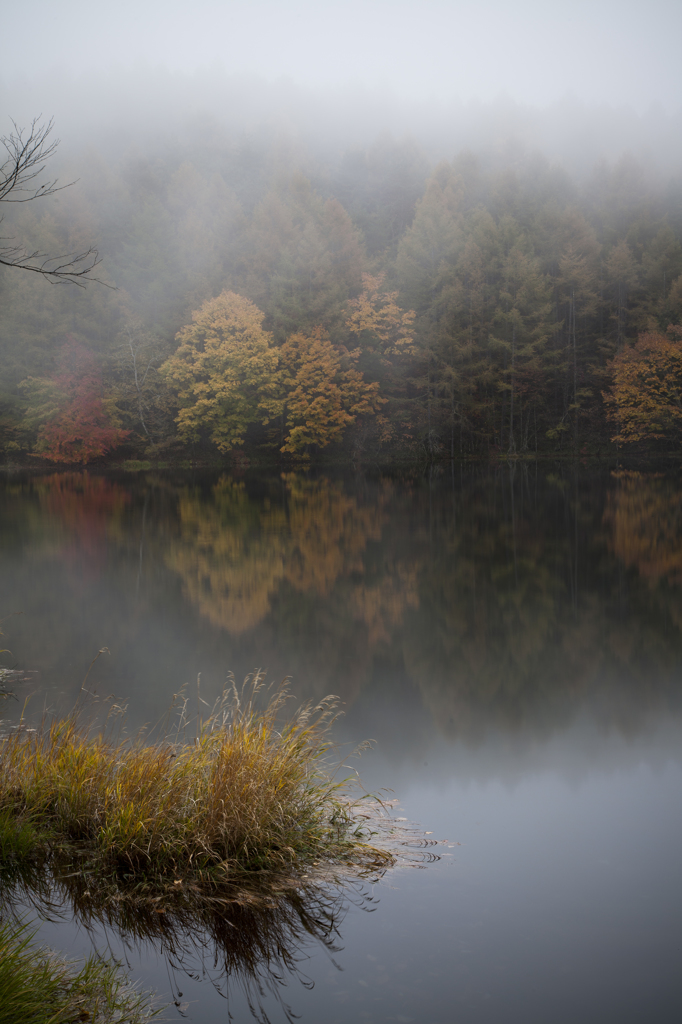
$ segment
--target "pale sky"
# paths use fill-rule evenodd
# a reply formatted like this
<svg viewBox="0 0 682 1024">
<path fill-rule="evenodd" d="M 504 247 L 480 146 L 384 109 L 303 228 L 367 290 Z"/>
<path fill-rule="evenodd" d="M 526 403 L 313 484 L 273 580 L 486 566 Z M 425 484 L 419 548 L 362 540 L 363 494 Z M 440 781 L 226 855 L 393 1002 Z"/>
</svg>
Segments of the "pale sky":
<svg viewBox="0 0 682 1024">
<path fill-rule="evenodd" d="M 641 110 L 658 101 L 669 111 L 682 107 L 680 48 L 682 41 L 682 0 L 575 0 L 558 4 L 544 0 L 465 0 L 316 0 L 194 0 L 109 0 L 20 0 L 9 5 L 2 15 L 4 45 L 0 77 L 8 87 L 55 70 L 79 76 L 95 70 L 119 69 L 142 63 L 187 72 L 219 66 L 229 74 L 248 72 L 271 81 L 284 77 L 312 88 L 371 87 L 405 98 L 478 99 L 488 101 L 504 94 L 517 101 L 543 106 L 567 95 L 595 104 L 631 104 Z"/>
</svg>

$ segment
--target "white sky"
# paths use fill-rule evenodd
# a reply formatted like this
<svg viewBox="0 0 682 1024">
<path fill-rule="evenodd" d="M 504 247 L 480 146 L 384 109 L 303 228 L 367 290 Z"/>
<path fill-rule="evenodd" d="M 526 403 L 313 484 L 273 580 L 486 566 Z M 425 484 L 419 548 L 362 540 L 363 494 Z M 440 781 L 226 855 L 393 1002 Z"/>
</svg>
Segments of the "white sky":
<svg viewBox="0 0 682 1024">
<path fill-rule="evenodd" d="M 312 87 L 366 86 L 417 99 L 428 97 L 490 100 L 504 93 L 521 102 L 542 106 L 568 94 L 591 103 L 634 104 L 641 110 L 658 101 L 669 111 L 682 107 L 682 0 L 576 0 L 560 3 L 543 0 L 363 0 L 250 0 L 133 0 L 15 0 L 1 15 L 4 43 L 0 76 L 8 86 L 54 69 L 74 74 L 143 63 L 185 71 L 222 66 L 227 73 L 248 72 L 273 80 L 283 77 Z"/>
</svg>

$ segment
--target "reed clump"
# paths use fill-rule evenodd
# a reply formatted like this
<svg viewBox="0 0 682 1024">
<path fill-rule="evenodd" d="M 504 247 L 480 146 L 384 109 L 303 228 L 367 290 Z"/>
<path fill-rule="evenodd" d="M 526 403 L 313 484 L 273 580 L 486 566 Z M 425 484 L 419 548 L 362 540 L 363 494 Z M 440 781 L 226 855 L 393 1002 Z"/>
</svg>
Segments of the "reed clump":
<svg viewBox="0 0 682 1024">
<path fill-rule="evenodd" d="M 146 997 L 130 984 L 126 976 L 117 963 L 92 956 L 80 965 L 52 952 L 32 945 L 32 936 L 25 926 L 14 923 L 0 924 L 0 1024 L 72 1024 L 87 1020 L 97 1024 L 141 1024 L 157 1014 Z"/>
<path fill-rule="evenodd" d="M 355 819 L 349 785 L 330 776 L 328 757 L 331 747 L 330 728 L 336 713 L 334 699 L 328 698 L 315 708 L 306 707 L 282 725 L 282 715 L 289 695 L 286 689 L 276 690 L 263 705 L 264 685 L 260 674 L 239 691 L 232 685 L 191 740 L 183 739 L 184 715 L 175 731 L 155 742 L 117 738 L 114 728 L 105 728 L 95 735 L 79 709 L 65 719 L 45 723 L 33 732 L 20 728 L 0 741 L 0 815 L 6 852 L 24 858 L 32 835 L 34 856 L 50 856 L 76 850 L 87 855 L 90 865 L 136 879 L 172 880 L 180 888 L 190 879 L 216 882 L 254 871 L 282 872 L 312 860 L 363 857 L 392 859 L 367 843 L 369 833 Z"/>
</svg>

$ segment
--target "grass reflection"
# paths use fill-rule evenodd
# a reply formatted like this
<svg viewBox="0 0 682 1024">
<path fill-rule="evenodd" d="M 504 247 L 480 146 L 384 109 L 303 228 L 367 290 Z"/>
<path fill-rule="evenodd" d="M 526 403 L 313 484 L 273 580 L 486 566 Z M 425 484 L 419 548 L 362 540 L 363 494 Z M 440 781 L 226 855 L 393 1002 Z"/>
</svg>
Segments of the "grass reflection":
<svg viewBox="0 0 682 1024">
<path fill-rule="evenodd" d="M 101 934 L 109 945 L 121 945 L 140 954 L 152 948 L 167 961 L 173 981 L 175 1006 L 182 1011 L 183 976 L 206 976 L 229 1003 L 240 993 L 244 995 L 255 1019 L 265 1021 L 264 997 L 269 993 L 281 1006 L 288 1021 L 295 1016 L 285 1001 L 284 990 L 293 978 L 309 986 L 301 965 L 309 958 L 311 946 L 323 947 L 330 956 L 342 949 L 340 929 L 350 905 L 371 911 L 374 901 L 367 884 L 359 877 L 336 881 L 288 878 L 251 880 L 248 885 L 235 885 L 209 898 L 194 898 L 186 893 L 162 904 L 143 903 L 123 885 L 115 890 L 82 871 L 72 871 L 63 866 L 59 868 L 3 869 L 1 915 L 7 919 L 25 914 L 27 909 L 44 919 L 87 930 L 96 946 L 102 947 Z M 371 876 L 375 880 L 385 869 L 381 868 Z"/>
<path fill-rule="evenodd" d="M 181 735 L 188 724 L 183 704 L 177 729 L 156 743 L 118 739 L 110 721 L 98 734 L 78 707 L 70 718 L 12 730 L 0 740 L 0 919 L 19 918 L 28 907 L 44 919 L 71 920 L 93 933 L 102 928 L 128 946 L 155 945 L 176 971 L 209 973 L 225 997 L 240 987 L 256 1019 L 266 1020 L 261 999 L 265 991 L 276 995 L 288 1019 L 294 1019 L 281 997 L 287 978 L 298 974 L 305 947 L 314 941 L 333 954 L 349 898 L 367 908 L 372 898 L 364 891 L 362 878 L 378 879 L 397 859 L 386 847 L 373 846 L 370 818 L 351 797 L 350 783 L 330 778 L 327 758 L 335 703 L 330 699 L 283 720 L 287 689 L 275 689 L 266 701 L 262 677 L 258 673 L 238 691 L 234 685 L 188 741 Z"/>
<path fill-rule="evenodd" d="M 157 1015 L 147 997 L 130 984 L 118 963 L 91 956 L 82 964 L 57 955 L 33 944 L 31 931 L 24 925 L 11 920 L 0 925 L 0 1023 L 5 1024 L 73 1024 L 78 1021 L 92 1020 L 98 1024 L 142 1024 Z"/>
</svg>

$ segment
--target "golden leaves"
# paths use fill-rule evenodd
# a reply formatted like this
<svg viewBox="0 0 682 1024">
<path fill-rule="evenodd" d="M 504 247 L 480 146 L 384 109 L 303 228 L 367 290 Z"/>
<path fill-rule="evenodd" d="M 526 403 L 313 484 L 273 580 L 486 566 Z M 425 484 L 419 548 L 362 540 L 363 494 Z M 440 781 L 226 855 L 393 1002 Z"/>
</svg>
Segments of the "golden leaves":
<svg viewBox="0 0 682 1024">
<path fill-rule="evenodd" d="M 205 303 L 192 317 L 193 322 L 178 333 L 179 349 L 161 368 L 161 372 L 176 386 L 182 407 L 177 418 L 180 436 L 187 440 L 197 439 L 202 428 L 206 428 L 219 450 L 225 452 L 242 443 L 248 424 L 259 421 L 266 423 L 281 411 L 277 373 L 279 357 L 270 334 L 262 329 L 263 314 L 250 300 L 225 290 L 220 296 Z"/>
<path fill-rule="evenodd" d="M 359 298 L 349 302 L 350 315 L 346 321 L 346 325 L 353 334 L 359 335 L 367 331 L 376 338 L 382 351 L 386 354 L 411 354 L 413 350 L 414 333 L 413 324 L 417 314 L 412 310 L 404 312 L 396 303 L 398 291 L 390 292 L 381 291 L 385 274 L 374 277 L 368 274 L 362 274 L 363 291 Z"/>
<path fill-rule="evenodd" d="M 668 337 L 658 333 L 641 334 L 636 345 L 620 353 L 609 365 L 613 373 L 613 384 L 609 392 L 603 393 L 609 419 L 617 423 L 620 430 L 611 440 L 628 443 L 665 438 L 682 426 L 682 341 L 679 328 L 669 328 Z"/>
<path fill-rule="evenodd" d="M 178 333 L 179 348 L 160 370 L 175 388 L 181 406 L 176 420 L 180 436 L 186 440 L 197 440 L 204 430 L 221 451 L 226 452 L 243 443 L 247 427 L 253 423 L 267 424 L 271 418 L 282 415 L 282 451 L 301 455 L 311 444 L 322 448 L 341 437 L 344 429 L 360 415 L 376 411 L 383 400 L 378 396 L 379 384 L 365 382 L 362 374 L 353 366 L 360 352 L 333 345 L 325 331 L 318 327 L 307 333 L 293 333 L 279 349 L 273 343 L 271 334 L 262 329 L 264 315 L 250 300 L 226 290 L 193 314 L 192 323 Z"/>
<path fill-rule="evenodd" d="M 365 382 L 362 374 L 351 365 L 343 367 L 343 363 L 352 364 L 357 358 L 358 352 L 335 348 L 322 328 L 317 328 L 308 335 L 297 333 L 288 338 L 281 350 L 283 384 L 286 392 L 285 407 L 288 432 L 281 451 L 301 454 L 310 445 L 324 447 L 340 437 L 345 427 L 353 422 L 358 415 L 376 411 L 382 401 L 378 396 L 379 384 Z"/>
</svg>

